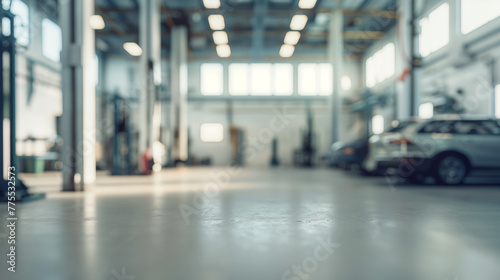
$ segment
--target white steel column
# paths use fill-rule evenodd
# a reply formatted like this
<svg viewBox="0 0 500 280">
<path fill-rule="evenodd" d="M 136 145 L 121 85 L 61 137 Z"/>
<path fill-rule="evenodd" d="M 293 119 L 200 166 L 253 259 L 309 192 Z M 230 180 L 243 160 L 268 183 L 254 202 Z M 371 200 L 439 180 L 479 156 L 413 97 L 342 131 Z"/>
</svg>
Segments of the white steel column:
<svg viewBox="0 0 500 280">
<path fill-rule="evenodd" d="M 411 85 L 410 81 L 411 61 L 412 57 L 411 52 L 412 50 L 411 45 L 412 41 L 411 38 L 412 34 L 411 21 L 411 1 L 401 1 L 398 10 L 399 15 L 398 20 L 398 27 L 403 31 L 397 45 L 396 54 L 396 74 L 400 76 L 396 85 L 396 116 L 398 120 L 406 120 L 410 119 L 411 111 L 411 95 L 410 97 Z M 402 74 L 403 79 L 399 80 Z M 402 59 L 398 59 L 399 56 Z"/>
<path fill-rule="evenodd" d="M 140 58 L 141 87 L 138 125 L 139 135 L 139 166 L 141 171 L 146 172 L 151 171 L 144 165 L 143 158 L 144 154 L 148 151 L 151 156 L 156 152 L 153 150 L 154 136 L 158 133 L 153 133 L 153 120 L 154 104 L 156 100 L 157 88 L 161 83 L 161 23 L 160 4 L 158 0 L 142 0 L 139 5 L 140 9 L 140 17 L 139 44 L 142 48 L 143 52 Z"/>
<path fill-rule="evenodd" d="M 333 65 L 333 92 L 329 104 L 329 109 L 331 117 L 331 142 L 333 143 L 340 140 L 342 107 L 341 101 L 342 99 L 342 89 L 341 82 L 343 66 L 343 13 L 339 5 L 339 8 L 333 11 L 330 15 L 330 21 L 328 43 L 328 61 Z"/>
<path fill-rule="evenodd" d="M 95 34 L 89 23 L 90 16 L 94 13 L 94 1 L 80 0 L 60 1 L 60 24 L 62 31 L 62 51 L 61 55 L 62 71 L 63 113 L 61 126 L 64 143 L 62 152 L 63 170 L 63 191 L 82 191 L 85 184 L 94 182 L 96 170 L 95 147 L 95 138 L 96 132 L 95 123 Z"/>
<path fill-rule="evenodd" d="M 174 138 L 172 150 L 174 160 L 186 161 L 188 158 L 188 121 L 187 102 L 188 80 L 187 58 L 188 46 L 187 28 L 184 26 L 176 26 L 172 28 L 171 37 L 171 58 L 170 62 L 171 66 L 171 103 L 172 107 L 171 111 L 172 119 L 172 135 Z"/>
</svg>

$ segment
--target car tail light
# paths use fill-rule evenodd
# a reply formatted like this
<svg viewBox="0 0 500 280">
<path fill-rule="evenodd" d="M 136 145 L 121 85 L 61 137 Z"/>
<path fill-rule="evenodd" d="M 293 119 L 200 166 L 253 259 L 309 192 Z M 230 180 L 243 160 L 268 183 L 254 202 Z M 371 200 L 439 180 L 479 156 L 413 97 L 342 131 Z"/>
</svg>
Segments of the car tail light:
<svg viewBox="0 0 500 280">
<path fill-rule="evenodd" d="M 351 155 L 355 153 L 355 150 L 353 148 L 347 147 L 342 149 L 343 153 L 347 155 Z"/>
<path fill-rule="evenodd" d="M 405 138 L 400 138 L 402 139 L 398 139 L 390 141 L 389 144 L 394 145 L 413 145 L 413 143 L 407 139 Z"/>
</svg>

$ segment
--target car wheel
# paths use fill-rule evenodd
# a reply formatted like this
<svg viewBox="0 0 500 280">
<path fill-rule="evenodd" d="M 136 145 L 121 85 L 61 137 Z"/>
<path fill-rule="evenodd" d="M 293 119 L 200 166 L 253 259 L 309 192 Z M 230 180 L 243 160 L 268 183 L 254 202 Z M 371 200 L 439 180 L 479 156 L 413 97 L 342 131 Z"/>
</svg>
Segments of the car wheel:
<svg viewBox="0 0 500 280">
<path fill-rule="evenodd" d="M 461 184 L 464 180 L 468 172 L 467 162 L 462 157 L 455 155 L 446 155 L 440 159 L 437 163 L 435 171 L 435 177 L 438 183 L 449 185 L 456 185 Z"/>
</svg>

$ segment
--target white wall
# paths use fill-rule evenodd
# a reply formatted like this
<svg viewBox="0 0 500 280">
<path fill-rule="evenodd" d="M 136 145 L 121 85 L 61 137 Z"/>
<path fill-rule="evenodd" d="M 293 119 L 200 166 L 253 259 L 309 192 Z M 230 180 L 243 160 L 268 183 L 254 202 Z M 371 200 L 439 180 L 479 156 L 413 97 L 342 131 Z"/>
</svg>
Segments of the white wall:
<svg viewBox="0 0 500 280">
<path fill-rule="evenodd" d="M 295 117 L 283 130 L 272 134 L 278 138 L 278 149 L 280 162 L 285 165 L 291 165 L 293 161 L 293 150 L 301 148 L 302 136 L 306 129 L 308 103 L 297 92 L 296 74 L 298 65 L 302 62 L 311 63 L 321 63 L 325 61 L 320 59 L 298 61 L 290 60 L 294 67 L 294 95 L 287 97 L 282 97 L 283 101 L 263 101 L 264 97 L 255 97 L 257 101 L 247 100 L 252 97 L 246 97 L 244 101 L 237 101 L 238 97 L 232 98 L 233 106 L 233 125 L 244 130 L 246 143 L 245 148 L 256 147 L 256 157 L 250 155 L 254 153 L 248 150 L 246 164 L 250 166 L 268 166 L 271 158 L 271 142 L 266 140 L 266 131 L 269 127 L 269 123 L 276 115 L 275 110 L 284 110 Z M 231 145 L 229 139 L 227 108 L 227 101 L 190 101 L 188 118 L 191 140 L 191 153 L 198 158 L 210 157 L 214 165 L 223 165 L 229 163 L 231 156 Z M 311 109 L 313 113 L 313 124 L 318 157 L 322 156 L 331 145 L 330 141 L 328 105 L 326 97 L 311 97 L 320 101 L 311 101 Z M 225 128 L 224 142 L 219 143 L 204 143 L 200 140 L 199 131 L 201 123 L 217 122 L 223 124 Z M 348 75 L 352 81 L 352 88 L 343 93 L 343 97 L 354 97 L 359 96 L 359 89 L 362 81 L 359 75 L 360 65 L 355 61 L 345 61 L 344 66 L 344 75 Z M 364 129 L 359 119 L 348 117 L 348 113 L 343 116 L 342 140 L 353 140 L 358 138 Z M 189 97 L 198 98 L 202 97 L 200 91 L 200 67 L 203 62 L 197 62 L 189 63 Z M 212 98 L 230 97 L 226 81 L 222 96 Z M 253 145 L 252 138 L 259 139 L 259 134 L 264 141 L 257 141 L 258 145 Z M 229 63 L 223 63 L 226 80 L 228 76 L 227 71 Z M 247 63 L 249 61 L 236 61 Z M 281 60 L 280 62 L 291 62 Z"/>
</svg>

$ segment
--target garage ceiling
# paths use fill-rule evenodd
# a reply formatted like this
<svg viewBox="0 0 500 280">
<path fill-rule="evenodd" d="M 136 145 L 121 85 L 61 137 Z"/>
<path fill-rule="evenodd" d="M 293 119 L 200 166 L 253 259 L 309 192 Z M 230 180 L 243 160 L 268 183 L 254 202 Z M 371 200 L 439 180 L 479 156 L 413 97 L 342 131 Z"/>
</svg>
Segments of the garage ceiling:
<svg viewBox="0 0 500 280">
<path fill-rule="evenodd" d="M 253 54 L 252 57 L 257 60 L 263 56 L 278 56 L 278 52 L 293 15 L 298 14 L 305 14 L 309 16 L 309 20 L 294 53 L 313 54 L 326 52 L 329 18 L 328 13 L 333 9 L 338 8 L 335 1 L 319 0 L 313 10 L 299 10 L 298 5 L 298 0 L 221 0 L 221 9 L 213 10 L 208 10 L 204 8 L 202 0 L 162 0 L 162 45 L 164 54 L 168 54 L 170 46 L 169 36 L 171 28 L 176 25 L 187 25 L 189 32 L 191 58 L 200 58 L 210 56 L 216 57 L 215 47 L 207 19 L 210 14 L 218 13 L 224 15 L 226 27 L 233 56 Z M 386 31 L 396 23 L 397 0 L 344 0 L 341 7 L 345 10 L 345 21 L 344 34 L 346 54 L 358 56 Z M 109 46 L 109 51 L 125 54 L 121 46 L 125 41 L 133 41 L 138 42 L 139 19 L 138 10 L 138 0 L 96 0 L 96 13 L 102 15 L 106 22 L 106 29 L 96 31 L 97 39 Z"/>
</svg>

